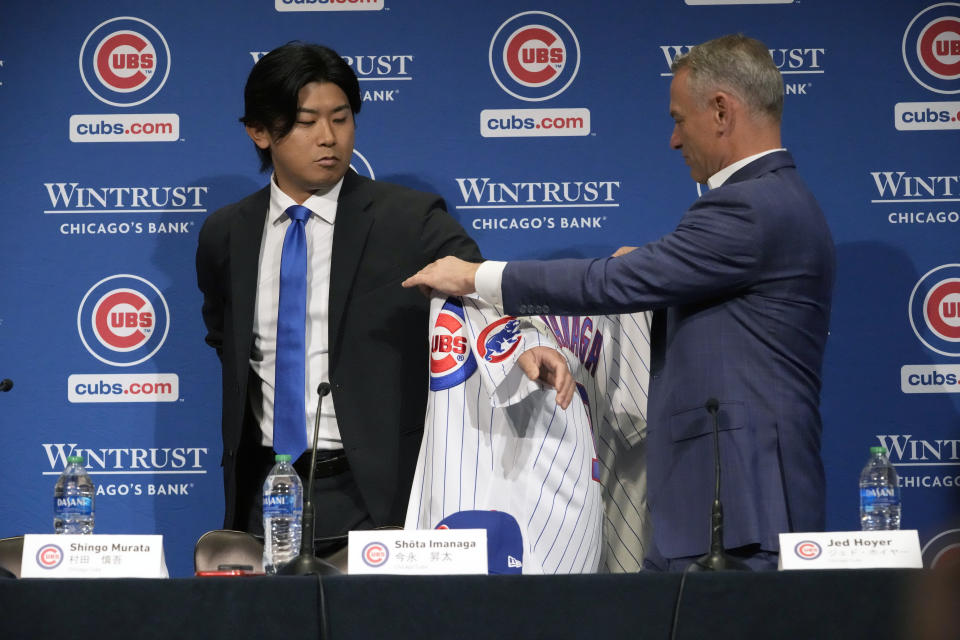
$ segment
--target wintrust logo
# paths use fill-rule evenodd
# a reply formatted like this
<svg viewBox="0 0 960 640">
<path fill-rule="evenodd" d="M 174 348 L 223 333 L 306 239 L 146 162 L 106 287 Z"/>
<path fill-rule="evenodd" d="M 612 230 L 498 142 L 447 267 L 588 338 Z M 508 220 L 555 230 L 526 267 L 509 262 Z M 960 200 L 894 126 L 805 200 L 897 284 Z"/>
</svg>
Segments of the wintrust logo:
<svg viewBox="0 0 960 640">
<path fill-rule="evenodd" d="M 96 496 L 189 496 L 195 485 L 191 477 L 207 475 L 208 448 L 190 446 L 132 447 L 100 446 L 82 447 L 75 443 L 61 443 L 41 443 L 50 470 L 41 472 L 43 476 L 58 476 L 66 465 L 68 456 L 79 455 L 84 458 L 86 472 L 92 476 L 103 476 L 96 483 Z M 151 476 L 161 478 L 154 481 L 140 481 L 141 476 Z"/>
<path fill-rule="evenodd" d="M 550 210 L 605 209 L 619 207 L 620 181 L 599 179 L 556 181 L 499 181 L 485 177 L 455 178 L 463 203 L 456 206 L 457 210 L 479 214 L 469 225 L 476 230 L 601 229 L 607 217 L 588 210 L 585 215 L 543 215 Z"/>
<path fill-rule="evenodd" d="M 888 451 L 890 461 L 898 470 L 898 482 L 900 487 L 937 489 L 944 488 L 960 488 L 960 439 L 953 438 L 941 439 L 918 439 L 909 434 L 884 434 L 876 436 L 880 444 Z"/>
<path fill-rule="evenodd" d="M 784 95 L 808 95 L 814 84 L 811 78 L 825 73 L 824 65 L 827 52 L 825 48 L 819 47 L 777 47 L 769 50 L 774 63 L 784 78 Z M 694 45 L 661 45 L 660 49 L 666 64 L 666 70 L 659 75 L 663 77 L 672 77 L 673 73 L 670 68 L 676 58 L 689 52 Z"/>
<path fill-rule="evenodd" d="M 361 83 L 378 83 L 374 85 L 369 84 L 361 90 L 361 98 L 363 102 L 396 102 L 400 95 L 400 90 L 394 83 L 414 80 L 412 69 L 415 57 L 411 54 L 362 54 L 360 55 L 343 55 L 342 57 L 353 70 Z M 252 51 L 248 53 L 256 64 L 268 51 Z"/>
<path fill-rule="evenodd" d="M 870 200 L 871 204 L 885 205 L 895 210 L 888 212 L 887 221 L 891 224 L 955 224 L 960 222 L 960 214 L 956 203 L 960 203 L 960 175 L 916 175 L 900 170 L 884 170 L 870 172 L 877 195 Z"/>
</svg>

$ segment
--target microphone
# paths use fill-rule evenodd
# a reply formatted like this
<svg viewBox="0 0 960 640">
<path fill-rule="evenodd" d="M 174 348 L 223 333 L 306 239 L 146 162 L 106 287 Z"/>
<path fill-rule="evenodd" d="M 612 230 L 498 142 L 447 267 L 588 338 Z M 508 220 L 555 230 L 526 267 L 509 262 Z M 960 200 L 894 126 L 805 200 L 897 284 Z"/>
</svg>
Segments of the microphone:
<svg viewBox="0 0 960 640">
<path fill-rule="evenodd" d="M 720 494 L 721 466 L 719 444 L 719 401 L 714 397 L 710 397 L 705 403 L 704 407 L 713 419 L 715 474 L 715 498 L 712 506 L 711 517 L 711 536 L 710 551 L 692 563 L 685 571 L 691 572 L 729 570 L 750 571 L 749 567 L 738 560 L 725 554 L 723 539 L 723 511 Z"/>
<path fill-rule="evenodd" d="M 318 398 L 313 437 L 310 471 L 307 490 L 304 496 L 302 517 L 301 546 L 299 555 L 278 570 L 279 575 L 314 575 L 318 576 L 337 575 L 341 573 L 336 567 L 316 557 L 315 553 L 314 530 L 314 507 L 312 498 L 316 461 L 319 425 L 322 402 L 324 397 L 330 393 L 331 387 L 329 383 L 324 381 L 317 386 Z"/>
<path fill-rule="evenodd" d="M 0 380 L 0 392 L 6 392 L 10 391 L 13 387 L 13 381 L 7 377 L 6 379 Z"/>
</svg>

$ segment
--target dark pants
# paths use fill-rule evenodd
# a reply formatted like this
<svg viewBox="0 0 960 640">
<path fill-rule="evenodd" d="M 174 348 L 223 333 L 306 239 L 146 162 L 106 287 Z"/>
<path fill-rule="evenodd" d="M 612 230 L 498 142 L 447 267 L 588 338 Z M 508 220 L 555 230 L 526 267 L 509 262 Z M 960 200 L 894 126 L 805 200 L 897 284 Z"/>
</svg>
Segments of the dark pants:
<svg viewBox="0 0 960 640">
<path fill-rule="evenodd" d="M 375 528 L 373 521 L 367 510 L 355 481 L 351 470 L 348 468 L 339 473 L 325 477 L 315 477 L 313 497 L 314 513 L 314 538 L 316 542 L 316 553 L 322 556 L 346 545 L 346 535 L 350 530 Z M 245 524 L 245 530 L 257 536 L 263 537 L 262 496 L 263 483 L 274 464 L 274 451 L 269 448 L 261 447 L 251 457 L 253 462 L 246 467 L 249 475 L 240 481 L 242 489 L 240 496 L 244 496 L 240 505 L 240 516 L 237 521 Z M 296 464 L 303 469 L 308 469 L 310 453 L 306 452 Z M 306 493 L 308 479 L 305 472 L 300 472 L 301 478 Z"/>
<path fill-rule="evenodd" d="M 770 571 L 777 570 L 779 556 L 778 552 L 762 550 L 758 543 L 737 548 L 725 550 L 726 555 L 741 561 L 754 571 Z M 685 571 L 689 566 L 703 555 L 674 558 L 665 558 L 661 555 L 653 540 L 647 548 L 643 563 L 644 569 L 654 571 L 677 572 Z"/>
</svg>

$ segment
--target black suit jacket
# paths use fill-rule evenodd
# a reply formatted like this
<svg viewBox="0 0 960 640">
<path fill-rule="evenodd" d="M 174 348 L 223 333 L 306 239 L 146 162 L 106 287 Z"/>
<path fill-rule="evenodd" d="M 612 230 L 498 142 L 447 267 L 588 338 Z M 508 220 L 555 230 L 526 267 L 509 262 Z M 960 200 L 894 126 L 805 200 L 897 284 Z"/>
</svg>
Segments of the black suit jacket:
<svg viewBox="0 0 960 640">
<path fill-rule="evenodd" d="M 423 428 L 428 383 L 428 302 L 417 290 L 402 289 L 400 282 L 430 262 L 448 254 L 479 262 L 480 251 L 461 226 L 447 213 L 441 197 L 361 177 L 351 170 L 346 174 L 339 197 L 333 241 L 329 295 L 330 381 L 344 448 L 367 508 L 377 525 L 402 524 Z M 240 528 L 238 500 L 253 498 L 236 495 L 238 480 L 246 471 L 242 449 L 260 439 L 247 413 L 249 366 L 260 247 L 270 194 L 269 186 L 210 215 L 201 229 L 197 254 L 198 285 L 204 296 L 203 316 L 208 332 L 206 342 L 217 350 L 222 366 L 222 430 L 226 528 Z"/>
</svg>

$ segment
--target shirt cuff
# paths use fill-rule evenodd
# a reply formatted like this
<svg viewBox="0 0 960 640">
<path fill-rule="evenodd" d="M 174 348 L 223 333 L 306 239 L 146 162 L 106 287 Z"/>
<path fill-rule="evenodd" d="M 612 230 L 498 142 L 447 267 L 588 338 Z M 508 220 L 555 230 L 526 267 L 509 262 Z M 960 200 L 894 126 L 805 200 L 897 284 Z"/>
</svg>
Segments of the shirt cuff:
<svg viewBox="0 0 960 640">
<path fill-rule="evenodd" d="M 501 286 L 503 272 L 508 262 L 498 261 L 486 261 L 481 264 L 476 272 L 475 277 L 474 285 L 477 295 L 486 302 L 493 305 L 499 313 L 503 314 L 503 304 Z"/>
</svg>

